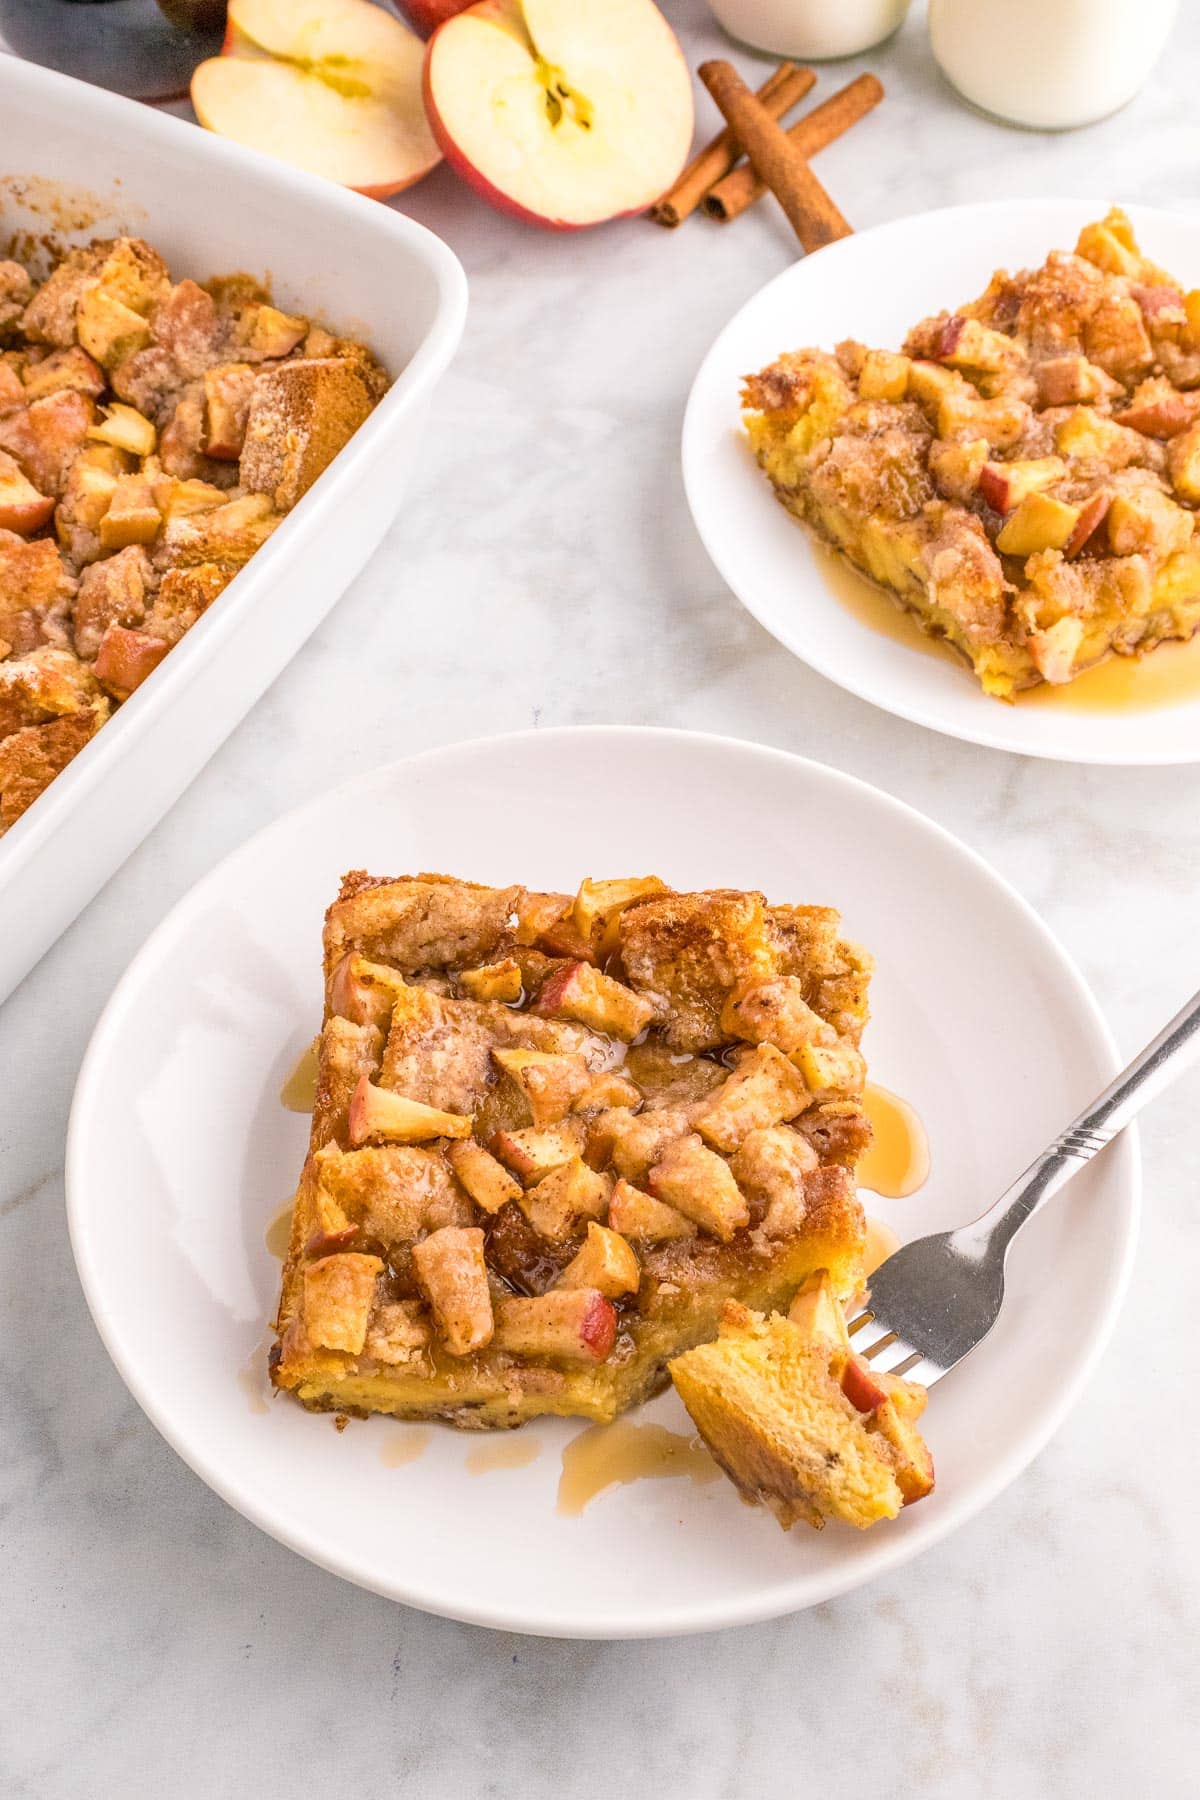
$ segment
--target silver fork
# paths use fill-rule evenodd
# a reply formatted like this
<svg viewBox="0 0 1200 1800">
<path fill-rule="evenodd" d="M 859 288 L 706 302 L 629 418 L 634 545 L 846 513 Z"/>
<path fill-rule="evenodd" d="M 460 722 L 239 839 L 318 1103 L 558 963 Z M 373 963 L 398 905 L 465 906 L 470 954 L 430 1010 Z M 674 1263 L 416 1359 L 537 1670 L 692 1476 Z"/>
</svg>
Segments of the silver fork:
<svg viewBox="0 0 1200 1800">
<path fill-rule="evenodd" d="M 997 1320 L 1004 1295 L 1005 1263 L 1010 1244 L 1027 1221 L 1122 1130 L 1143 1107 L 1200 1056 L 1200 996 L 1199 992 L 1103 1093 L 1039 1157 L 986 1212 L 966 1227 L 921 1237 L 895 1251 L 871 1276 L 869 1305 L 848 1323 L 855 1350 L 879 1370 L 906 1376 L 928 1387 L 942 1378 L 985 1338 Z"/>
</svg>

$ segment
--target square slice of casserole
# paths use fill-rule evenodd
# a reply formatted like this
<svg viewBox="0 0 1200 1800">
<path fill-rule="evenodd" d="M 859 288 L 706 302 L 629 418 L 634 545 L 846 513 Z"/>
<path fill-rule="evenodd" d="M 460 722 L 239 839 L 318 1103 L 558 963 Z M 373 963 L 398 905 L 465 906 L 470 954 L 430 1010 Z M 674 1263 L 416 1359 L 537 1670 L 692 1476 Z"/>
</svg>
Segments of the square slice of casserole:
<svg viewBox="0 0 1200 1800">
<path fill-rule="evenodd" d="M 823 1268 L 840 1298 L 861 1287 L 864 1226 L 853 1169 L 871 1134 L 861 1103 L 869 958 L 840 938 L 838 913 L 824 907 L 770 904 L 753 891 L 673 892 L 655 878 L 584 882 L 574 897 L 424 875 L 384 880 L 348 874 L 324 926 L 326 1005 L 310 1145 L 297 1192 L 272 1361 L 273 1381 L 310 1408 L 447 1420 L 467 1428 L 508 1427 L 545 1412 L 607 1420 L 665 1385 L 668 1359 L 714 1337 L 727 1300 L 765 1311 L 786 1306 L 807 1276 Z"/>
<path fill-rule="evenodd" d="M 1166 640 L 1190 638 L 1200 624 L 1200 545 L 1194 533 L 1200 497 L 1200 297 L 1143 257 L 1125 215 L 1118 210 L 1082 230 L 1074 252 L 1052 251 L 1038 269 L 996 274 L 981 298 L 916 324 L 899 353 L 845 341 L 832 353 L 810 348 L 785 355 L 744 383 L 745 422 L 752 449 L 784 506 L 969 662 L 986 693 L 1007 699 L 1036 683 L 1063 684 L 1110 655 L 1140 655 Z"/>
</svg>

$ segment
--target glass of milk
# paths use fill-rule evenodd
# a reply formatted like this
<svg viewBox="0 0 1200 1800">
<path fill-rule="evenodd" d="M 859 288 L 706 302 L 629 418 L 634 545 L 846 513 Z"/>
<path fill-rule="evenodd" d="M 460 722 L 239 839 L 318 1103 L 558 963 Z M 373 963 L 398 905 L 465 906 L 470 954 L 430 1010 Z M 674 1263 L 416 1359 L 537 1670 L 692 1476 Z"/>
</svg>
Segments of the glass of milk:
<svg viewBox="0 0 1200 1800">
<path fill-rule="evenodd" d="M 779 56 L 810 61 L 854 55 L 874 47 L 900 27 L 909 9 L 910 0 L 710 0 L 711 9 L 724 29 L 741 43 Z"/>
<path fill-rule="evenodd" d="M 1003 120 L 1034 128 L 1064 129 L 1087 124 L 1111 114 L 1130 100 L 1143 85 L 1164 48 L 1178 13 L 1178 0 L 929 0 L 929 26 L 933 52 L 944 74 L 966 99 Z"/>
</svg>

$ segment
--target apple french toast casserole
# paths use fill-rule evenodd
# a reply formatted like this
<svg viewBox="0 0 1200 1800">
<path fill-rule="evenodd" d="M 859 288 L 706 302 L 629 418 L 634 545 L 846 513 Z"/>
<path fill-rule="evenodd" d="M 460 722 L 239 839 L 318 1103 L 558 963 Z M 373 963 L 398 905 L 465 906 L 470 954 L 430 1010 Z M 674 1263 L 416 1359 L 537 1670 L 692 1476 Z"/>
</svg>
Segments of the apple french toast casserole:
<svg viewBox="0 0 1200 1800">
<path fill-rule="evenodd" d="M 606 1420 L 663 1386 L 670 1357 L 715 1335 L 727 1299 L 765 1310 L 788 1304 L 803 1280 L 820 1268 L 843 1299 L 861 1287 L 864 1224 L 853 1167 L 870 1134 L 861 1101 L 869 961 L 839 936 L 837 913 L 818 906 L 770 906 L 755 892 L 676 893 L 654 878 L 583 882 L 576 896 L 483 886 L 434 874 L 380 881 L 353 872 L 328 912 L 324 936 L 326 1001 L 309 1150 L 297 1192 L 272 1364 L 274 1381 L 312 1408 L 443 1418 L 466 1428 L 512 1426 L 545 1411 Z"/>
<path fill-rule="evenodd" d="M 752 448 L 783 505 L 969 662 L 985 692 L 1006 699 L 1037 683 L 1063 684 L 1110 655 L 1139 656 L 1166 640 L 1190 638 L 1200 624 L 1200 544 L 1194 535 L 1200 496 L 1200 297 L 1142 255 L 1126 215 L 1116 209 L 1083 229 L 1073 252 L 1052 251 L 1039 269 L 996 273 L 979 299 L 916 324 L 899 352 L 844 341 L 833 353 L 811 348 L 785 355 L 744 382 L 745 423 Z"/>
<path fill-rule="evenodd" d="M 69 251 L 39 284 L 21 261 L 0 261 L 0 833 L 7 829 L 166 655 L 279 524 L 371 411 L 389 383 L 387 375 L 363 346 L 278 309 L 248 276 L 173 282 L 161 256 L 140 238 L 124 237 Z"/>
</svg>

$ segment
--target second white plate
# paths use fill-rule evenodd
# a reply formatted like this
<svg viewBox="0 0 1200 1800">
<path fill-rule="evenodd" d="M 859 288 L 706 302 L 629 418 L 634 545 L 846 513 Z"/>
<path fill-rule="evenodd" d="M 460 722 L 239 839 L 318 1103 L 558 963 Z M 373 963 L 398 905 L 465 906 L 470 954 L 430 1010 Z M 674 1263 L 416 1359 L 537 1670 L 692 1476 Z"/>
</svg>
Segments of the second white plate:
<svg viewBox="0 0 1200 1800">
<path fill-rule="evenodd" d="M 543 1419 L 499 1443 L 535 1460 L 473 1474 L 480 1436 L 435 1427 L 419 1459 L 398 1467 L 414 1429 L 378 1417 L 338 1431 L 286 1398 L 265 1402 L 265 1361 L 280 1272 L 263 1235 L 299 1176 L 308 1122 L 280 1108 L 279 1086 L 319 1023 L 321 918 L 343 870 L 445 870 L 486 881 L 569 889 L 583 876 L 656 871 L 677 887 L 760 887 L 775 899 L 831 902 L 879 960 L 865 1045 L 875 1078 L 912 1101 L 931 1134 L 933 1177 L 913 1198 L 872 1207 L 906 1237 L 974 1217 L 1114 1073 L 1112 1043 L 1080 978 L 1033 912 L 972 853 L 898 801 L 825 767 L 747 744 L 665 731 L 599 729 L 542 732 L 451 747 L 357 778 L 263 831 L 203 879 L 152 935 L 114 992 L 81 1069 L 69 1130 L 67 1188 L 73 1248 L 90 1308 L 114 1362 L 151 1419 L 204 1480 L 261 1527 L 325 1567 L 402 1601 L 465 1620 L 539 1633 L 598 1637 L 689 1632 L 765 1618 L 821 1601 L 905 1562 L 963 1522 L 1020 1472 L 1064 1414 L 1105 1339 L 1128 1268 L 1136 1216 L 1136 1150 L 1128 1136 L 1104 1153 L 1014 1246 L 1006 1311 L 989 1341 L 935 1391 L 926 1420 L 938 1467 L 938 1491 L 885 1528 L 781 1532 L 770 1514 L 745 1508 L 727 1482 L 642 1481 L 601 1495 L 580 1518 L 555 1510 L 562 1451 L 580 1422 Z M 687 1431 L 682 1406 L 668 1393 L 639 1414 Z"/>
<path fill-rule="evenodd" d="M 1037 266 L 1051 248 L 1071 248 L 1082 225 L 1105 209 L 1097 201 L 1044 199 L 976 204 L 926 213 L 856 234 L 794 264 L 751 299 L 717 338 L 693 384 L 683 430 L 683 475 L 693 518 L 715 565 L 736 595 L 767 630 L 811 667 L 859 697 L 919 724 L 968 741 L 1034 756 L 1101 764 L 1167 764 L 1200 761 L 1200 696 L 1150 710 L 1086 711 L 1071 705 L 1007 704 L 983 695 L 966 667 L 876 631 L 837 600 L 808 533 L 779 505 L 745 444 L 739 400 L 740 380 L 787 350 L 813 345 L 829 348 L 848 336 L 879 347 L 899 348 L 909 327 L 928 314 L 966 301 L 982 291 L 995 268 Z M 1130 214 L 1146 253 L 1187 282 L 1200 285 L 1200 219 L 1133 206 Z"/>
</svg>

